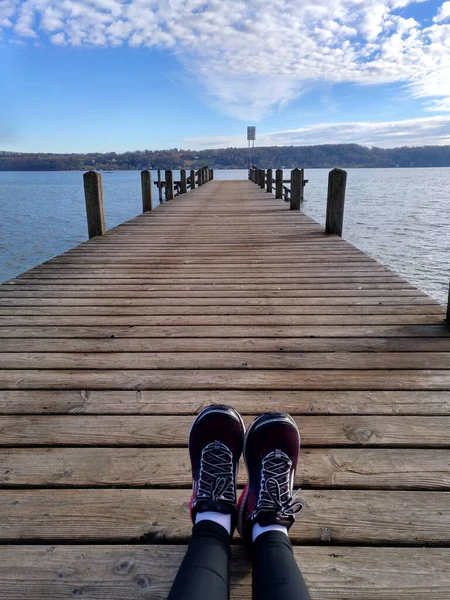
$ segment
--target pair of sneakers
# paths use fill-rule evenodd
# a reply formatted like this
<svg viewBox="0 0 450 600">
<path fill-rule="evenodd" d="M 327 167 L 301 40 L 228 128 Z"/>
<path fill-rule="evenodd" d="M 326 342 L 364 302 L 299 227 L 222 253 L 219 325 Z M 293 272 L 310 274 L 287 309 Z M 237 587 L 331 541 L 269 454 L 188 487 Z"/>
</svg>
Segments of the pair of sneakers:
<svg viewBox="0 0 450 600">
<path fill-rule="evenodd" d="M 300 446 L 300 436 L 294 420 L 286 413 L 276 412 L 266 413 L 255 419 L 246 432 L 242 418 L 238 412 L 230 406 L 220 405 L 211 405 L 202 410 L 194 421 L 189 434 L 189 449 L 192 467 L 193 491 L 191 502 L 191 517 L 194 523 L 197 513 L 208 511 L 231 515 L 232 532 L 236 524 L 241 537 L 248 543 L 252 542 L 252 527 L 257 523 L 261 526 L 280 525 L 289 529 L 295 519 L 295 515 L 301 508 L 301 503 L 293 501 L 293 484 Z M 236 483 L 239 461 L 243 452 L 248 475 L 248 481 L 237 503 Z"/>
</svg>

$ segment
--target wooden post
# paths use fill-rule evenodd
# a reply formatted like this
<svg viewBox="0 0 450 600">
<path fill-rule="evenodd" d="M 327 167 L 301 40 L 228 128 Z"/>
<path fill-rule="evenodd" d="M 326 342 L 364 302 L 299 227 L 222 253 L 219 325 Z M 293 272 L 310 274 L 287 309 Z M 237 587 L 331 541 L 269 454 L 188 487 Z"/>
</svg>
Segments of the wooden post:
<svg viewBox="0 0 450 600">
<path fill-rule="evenodd" d="M 300 169 L 296 168 L 291 173 L 291 182 L 290 205 L 290 210 L 300 210 L 301 195 L 302 185 L 302 173 Z"/>
<path fill-rule="evenodd" d="M 195 170 L 190 170 L 190 180 L 191 190 L 194 190 L 195 188 Z"/>
<path fill-rule="evenodd" d="M 172 200 L 174 197 L 174 189 L 173 174 L 172 170 L 165 170 L 165 189 L 166 201 Z"/>
<path fill-rule="evenodd" d="M 201 170 L 200 168 L 197 172 L 197 176 L 198 186 L 200 187 L 202 184 Z"/>
<path fill-rule="evenodd" d="M 213 181 L 214 179 L 214 170 L 212 169 L 210 169 L 210 181 Z"/>
<path fill-rule="evenodd" d="M 83 174 L 86 209 L 88 228 L 88 234 L 90 239 L 100 235 L 104 235 L 106 231 L 104 209 L 104 199 L 103 192 L 102 177 L 100 173 L 94 171 L 90 171 Z"/>
<path fill-rule="evenodd" d="M 346 170 L 338 169 L 334 169 L 329 173 L 327 207 L 326 222 L 325 230 L 326 234 L 335 234 L 342 237 L 344 210 L 345 197 L 347 174 Z"/>
<path fill-rule="evenodd" d="M 158 183 L 159 199 L 159 203 L 162 204 L 163 202 L 163 196 L 162 187 L 161 182 L 162 184 L 161 175 L 161 170 L 158 170 Z"/>
<path fill-rule="evenodd" d="M 450 328 L 450 289 L 449 287 L 449 292 L 447 308 L 447 313 L 446 318 L 447 326 L 449 326 Z"/>
<path fill-rule="evenodd" d="M 304 176 L 304 168 L 302 168 L 301 171 L 301 185 L 300 190 L 301 194 L 300 203 L 300 210 L 303 204 L 304 198 L 305 177 Z"/>
<path fill-rule="evenodd" d="M 277 169 L 276 172 L 276 192 L 275 196 L 278 200 L 283 198 L 283 170 L 281 169 Z"/>
<path fill-rule="evenodd" d="M 152 178 L 151 174 L 149 170 L 143 170 L 141 173 L 141 180 L 142 200 L 143 212 L 151 211 L 153 209 L 152 196 Z"/>
<path fill-rule="evenodd" d="M 272 175 L 272 169 L 267 169 L 267 184 L 266 189 L 268 193 L 272 193 L 273 180 Z"/>
<path fill-rule="evenodd" d="M 203 167 L 202 172 L 203 178 L 203 182 L 205 185 L 208 181 L 207 172 L 207 167 Z"/>
<path fill-rule="evenodd" d="M 180 194 L 183 194 L 187 193 L 187 182 L 186 171 L 187 170 L 184 169 L 180 170 Z"/>
<path fill-rule="evenodd" d="M 263 169 L 260 170 L 260 175 L 259 184 L 262 189 L 266 188 L 265 187 L 265 170 Z"/>
</svg>

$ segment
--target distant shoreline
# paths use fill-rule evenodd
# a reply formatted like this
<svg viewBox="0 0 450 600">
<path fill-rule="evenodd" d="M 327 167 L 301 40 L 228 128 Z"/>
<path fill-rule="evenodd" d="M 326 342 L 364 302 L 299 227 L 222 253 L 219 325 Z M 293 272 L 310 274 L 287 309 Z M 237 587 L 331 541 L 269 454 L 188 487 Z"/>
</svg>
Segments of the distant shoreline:
<svg viewBox="0 0 450 600">
<path fill-rule="evenodd" d="M 338 166 L 344 168 L 405 168 L 450 167 L 450 146 L 403 147 L 386 149 L 374 147 L 370 148 L 356 144 L 330 144 L 311 146 L 280 146 L 248 148 L 226 148 L 197 151 L 180 149 L 135 151 L 120 153 L 116 152 L 77 154 L 35 153 L 19 153 L 0 151 L 0 171 L 83 171 L 92 170 L 111 171 L 173 169 L 197 169 L 204 166 L 221 170 L 247 169 L 250 163 L 265 167 L 292 169 L 296 167 L 309 168 L 332 168 Z"/>
<path fill-rule="evenodd" d="M 359 166 L 340 164 L 340 168 L 347 169 L 391 169 L 395 170 L 402 169 L 443 169 L 450 168 L 450 165 L 446 166 L 436 165 L 418 166 L 367 166 L 369 165 Z M 31 172 L 38 173 L 53 172 L 66 173 L 83 173 L 90 170 L 97 170 L 89 167 L 84 169 L 0 169 L 0 172 L 7 173 Z M 98 172 L 105 174 L 112 174 L 116 172 L 140 172 L 145 169 L 152 171 L 157 171 L 157 168 L 145 167 L 144 168 L 126 169 L 111 169 L 107 171 L 99 168 Z M 218 167 L 213 165 L 212 168 L 216 171 L 236 171 L 243 170 L 248 171 L 247 167 Z M 327 166 L 306 166 L 305 169 L 311 170 L 332 169 L 335 165 Z M 281 168 L 287 171 L 295 168 L 295 166 L 286 166 Z M 180 168 L 172 168 L 173 171 L 178 171 L 181 169 L 190 169 L 190 167 L 182 167 Z M 165 167 L 158 170 L 164 171 Z"/>
</svg>

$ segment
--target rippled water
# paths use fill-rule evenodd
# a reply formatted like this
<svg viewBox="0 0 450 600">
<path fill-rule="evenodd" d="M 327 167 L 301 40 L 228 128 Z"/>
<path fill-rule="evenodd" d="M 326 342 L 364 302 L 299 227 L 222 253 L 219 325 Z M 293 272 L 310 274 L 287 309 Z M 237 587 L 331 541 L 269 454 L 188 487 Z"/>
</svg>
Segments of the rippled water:
<svg viewBox="0 0 450 600">
<path fill-rule="evenodd" d="M 450 168 L 428 168 L 424 169 L 349 169 L 344 224 L 344 238 L 351 242 L 442 302 L 446 302 L 450 269 Z M 87 234 L 82 178 L 81 172 L 0 172 L 0 281 L 5 281 L 86 240 Z M 140 213 L 141 209 L 140 188 L 140 176 L 138 172 L 123 171 L 103 174 L 107 228 L 112 227 Z M 325 217 L 328 170 L 310 169 L 304 175 L 309 181 L 305 189 L 304 212 L 323 224 Z M 247 170 L 215 171 L 215 179 L 246 179 Z"/>
</svg>

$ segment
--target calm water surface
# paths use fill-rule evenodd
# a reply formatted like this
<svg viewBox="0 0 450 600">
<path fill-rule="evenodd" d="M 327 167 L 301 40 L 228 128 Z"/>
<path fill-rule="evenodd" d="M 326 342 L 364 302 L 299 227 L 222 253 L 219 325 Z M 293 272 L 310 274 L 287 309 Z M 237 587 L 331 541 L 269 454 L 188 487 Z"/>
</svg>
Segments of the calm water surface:
<svg viewBox="0 0 450 600">
<path fill-rule="evenodd" d="M 414 284 L 442 302 L 446 302 L 450 269 L 450 168 L 430 168 L 426 169 L 349 169 L 344 224 L 344 238 L 394 270 Z M 87 239 L 87 232 L 81 172 L 0 172 L 0 206 L 1 210 L 0 237 L 0 281 L 5 281 L 37 265 Z M 107 228 L 111 228 L 141 213 L 140 172 L 121 171 L 103 174 Z M 328 170 L 310 169 L 304 175 L 309 181 L 305 189 L 305 213 L 323 224 L 325 217 Z M 215 179 L 246 179 L 247 170 L 215 171 Z"/>
</svg>

